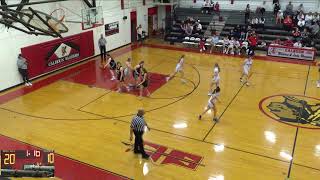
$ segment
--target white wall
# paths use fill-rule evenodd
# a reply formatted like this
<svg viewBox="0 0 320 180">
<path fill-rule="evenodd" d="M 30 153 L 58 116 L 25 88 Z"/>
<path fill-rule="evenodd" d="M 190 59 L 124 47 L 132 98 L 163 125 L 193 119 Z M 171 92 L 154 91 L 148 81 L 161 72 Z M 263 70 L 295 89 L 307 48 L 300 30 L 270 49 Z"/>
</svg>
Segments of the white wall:
<svg viewBox="0 0 320 180">
<path fill-rule="evenodd" d="M 142 6 L 142 0 L 125 0 L 125 9 L 121 11 L 120 0 L 106 0 L 104 1 L 97 1 L 97 6 L 102 6 L 104 13 L 104 23 L 109 23 L 119 21 L 119 33 L 107 37 L 107 50 L 111 50 L 127 44 L 131 42 L 131 36 L 130 11 L 137 10 L 137 23 L 142 25 L 143 30 L 147 31 L 148 21 L 147 14 L 148 16 L 148 7 L 153 7 L 149 0 L 147 0 L 147 6 Z M 0 90 L 2 90 L 16 85 L 22 82 L 19 74 L 17 70 L 16 61 L 17 56 L 20 52 L 20 48 L 52 40 L 55 38 L 44 36 L 38 36 L 28 35 L 10 28 L 9 31 L 0 32 L 0 75 Z M 38 5 L 31 6 L 35 9 L 46 12 L 52 12 L 54 9 L 59 8 L 65 9 L 66 15 L 67 20 L 81 21 L 81 10 L 87 6 L 80 0 L 72 0 L 70 1 Z M 66 23 L 69 29 L 68 33 L 63 34 L 63 36 L 68 36 L 84 32 L 81 28 L 81 24 L 73 23 Z M 89 29 L 94 31 L 95 56 L 100 52 L 97 46 L 97 42 L 100 34 L 104 34 L 104 26 L 102 26 L 94 29 Z M 128 17 L 128 20 L 123 20 L 124 15 Z"/>
<path fill-rule="evenodd" d="M 255 10 L 258 5 L 262 4 L 263 0 L 234 0 L 234 4 L 231 4 L 231 0 L 214 0 L 214 2 L 219 2 L 220 6 L 221 9 L 244 10 L 246 6 L 246 4 L 250 4 L 252 10 Z M 320 4 L 320 0 L 291 0 L 295 8 L 296 7 L 300 4 L 303 3 L 306 11 L 318 11 L 320 10 L 319 5 Z M 179 0 L 179 3 L 180 7 L 201 7 L 204 1 L 202 0 L 197 0 L 197 3 L 193 3 L 193 0 Z M 271 11 L 273 7 L 272 4 L 272 0 L 266 0 L 268 8 L 267 10 Z M 288 4 L 289 0 L 280 0 L 281 6 L 283 10 L 287 4 Z"/>
<path fill-rule="evenodd" d="M 158 28 L 161 29 L 161 28 L 165 29 L 165 23 L 166 11 L 165 6 L 159 6 L 158 9 Z"/>
</svg>

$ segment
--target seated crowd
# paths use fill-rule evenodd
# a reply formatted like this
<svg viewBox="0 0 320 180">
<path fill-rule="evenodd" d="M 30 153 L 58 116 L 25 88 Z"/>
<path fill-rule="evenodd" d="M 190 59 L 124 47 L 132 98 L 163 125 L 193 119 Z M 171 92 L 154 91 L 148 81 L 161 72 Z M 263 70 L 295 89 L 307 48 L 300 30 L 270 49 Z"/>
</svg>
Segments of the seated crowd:
<svg viewBox="0 0 320 180">
<path fill-rule="evenodd" d="M 274 5 L 274 13 L 276 17 L 276 23 L 279 24 L 283 24 L 284 29 L 289 32 L 290 32 L 291 30 L 294 43 L 299 41 L 302 45 L 303 46 L 313 46 L 314 44 L 313 40 L 317 38 L 319 38 L 320 32 L 319 34 L 320 15 L 316 12 L 313 13 L 311 12 L 306 13 L 303 4 L 300 4 L 294 11 L 293 3 L 292 5 L 291 0 L 287 5 L 284 11 L 282 11 L 278 0 L 277 0 Z"/>
<path fill-rule="evenodd" d="M 250 26 L 242 26 L 238 25 L 233 29 L 231 29 L 228 35 L 220 39 L 216 34 L 213 34 L 212 38 L 210 39 L 210 43 L 211 47 L 210 54 L 216 47 L 220 46 L 222 47 L 222 51 L 224 54 L 239 55 L 247 53 L 248 50 L 255 50 L 257 46 L 258 47 L 262 47 L 262 48 L 266 46 L 266 43 L 262 41 L 259 41 L 258 37 L 255 31 L 255 29 Z"/>
<path fill-rule="evenodd" d="M 202 13 L 204 13 L 208 14 L 212 12 L 219 14 L 220 10 L 220 6 L 218 2 L 217 1 L 214 5 L 214 2 L 211 0 L 204 0 L 204 2 L 201 9 L 202 11 Z"/>
<path fill-rule="evenodd" d="M 238 55 L 246 53 L 251 50 L 254 51 L 256 47 L 264 48 L 267 46 L 266 42 L 259 40 L 256 31 L 263 31 L 265 22 L 264 14 L 266 9 L 266 1 L 263 1 L 262 5 L 258 6 L 256 16 L 250 19 L 250 15 L 245 15 L 245 25 L 238 25 L 230 30 L 229 34 L 225 36 L 219 37 L 214 30 L 211 31 L 212 37 L 207 39 L 203 37 L 202 26 L 199 19 L 197 20 L 191 17 L 187 17 L 186 20 L 182 21 L 180 26 L 183 33 L 186 38 L 184 42 L 187 42 L 189 38 L 194 37 L 198 37 L 194 44 L 199 45 L 200 52 L 203 52 L 210 48 L 210 54 L 220 46 L 222 53 L 227 54 Z M 313 39 L 318 38 L 320 33 L 319 32 L 320 14 L 310 12 L 306 14 L 302 3 L 295 11 L 291 2 L 287 4 L 285 11 L 282 11 L 278 0 L 273 0 L 274 8 L 274 13 L 276 17 L 276 23 L 282 23 L 285 29 L 291 33 L 292 37 L 288 37 L 284 42 L 279 39 L 272 42 L 272 44 L 277 44 L 286 46 L 301 47 L 309 47 L 314 46 Z M 209 0 L 205 0 L 201 11 L 204 13 L 209 13 L 209 7 L 214 11 L 220 11 L 218 1 L 215 5 Z M 245 12 L 250 12 L 250 6 L 247 4 Z"/>
<path fill-rule="evenodd" d="M 180 27 L 184 34 L 188 36 L 194 35 L 195 34 L 199 35 L 203 34 L 202 31 L 202 26 L 199 19 L 197 20 L 195 20 L 195 19 L 191 17 L 187 17 L 187 19 L 186 20 L 181 22 Z"/>
</svg>

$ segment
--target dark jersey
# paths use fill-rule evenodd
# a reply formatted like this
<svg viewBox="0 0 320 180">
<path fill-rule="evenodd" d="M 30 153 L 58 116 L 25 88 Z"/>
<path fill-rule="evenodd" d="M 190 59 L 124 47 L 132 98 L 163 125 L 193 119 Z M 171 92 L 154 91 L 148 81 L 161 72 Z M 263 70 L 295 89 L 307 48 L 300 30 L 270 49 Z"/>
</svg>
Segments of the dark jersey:
<svg viewBox="0 0 320 180">
<path fill-rule="evenodd" d="M 146 88 L 147 86 L 148 88 L 149 80 L 148 75 L 146 70 L 143 70 L 142 73 L 143 79 L 145 75 L 146 77 L 144 81 L 143 80 L 142 86 Z"/>
<path fill-rule="evenodd" d="M 135 68 L 134 72 L 133 70 L 133 75 L 135 79 L 137 79 L 141 73 L 142 69 L 142 66 L 141 68 L 140 64 L 138 68 Z"/>
<path fill-rule="evenodd" d="M 124 71 L 122 67 L 123 66 L 120 66 L 116 68 L 117 79 L 122 82 L 124 81 Z M 122 79 L 121 77 L 122 75 Z"/>
<path fill-rule="evenodd" d="M 110 63 L 109 61 L 109 65 L 111 70 L 115 70 L 116 68 L 116 63 L 114 59 L 111 59 Z"/>
</svg>

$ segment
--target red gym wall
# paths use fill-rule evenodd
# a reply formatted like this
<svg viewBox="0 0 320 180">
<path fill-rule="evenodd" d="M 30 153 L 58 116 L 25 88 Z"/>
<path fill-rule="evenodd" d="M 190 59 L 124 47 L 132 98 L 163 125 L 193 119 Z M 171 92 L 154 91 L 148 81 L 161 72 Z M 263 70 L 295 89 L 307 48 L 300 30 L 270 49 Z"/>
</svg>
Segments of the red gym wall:
<svg viewBox="0 0 320 180">
<path fill-rule="evenodd" d="M 79 61 L 83 59 L 94 55 L 93 32 L 91 31 L 86 32 L 64 38 L 38 44 L 22 48 L 21 51 L 23 56 L 27 59 L 28 63 L 28 70 L 30 77 L 34 77 L 66 66 L 72 63 Z"/>
</svg>

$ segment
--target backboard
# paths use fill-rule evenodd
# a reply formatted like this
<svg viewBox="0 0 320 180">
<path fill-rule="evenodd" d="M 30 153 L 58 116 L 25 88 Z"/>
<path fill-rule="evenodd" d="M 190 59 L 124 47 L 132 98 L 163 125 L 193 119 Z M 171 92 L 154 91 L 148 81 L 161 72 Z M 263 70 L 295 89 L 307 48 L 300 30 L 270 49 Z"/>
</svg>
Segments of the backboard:
<svg viewBox="0 0 320 180">
<path fill-rule="evenodd" d="M 101 6 L 98 7 L 82 9 L 82 29 L 84 30 L 93 28 L 104 25 L 103 12 L 103 10 Z"/>
</svg>

